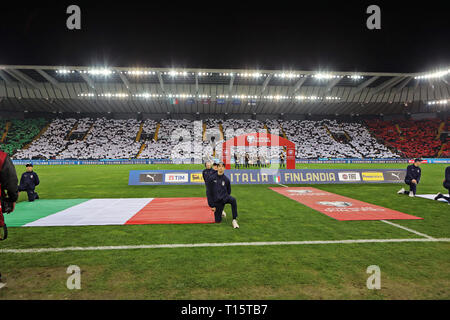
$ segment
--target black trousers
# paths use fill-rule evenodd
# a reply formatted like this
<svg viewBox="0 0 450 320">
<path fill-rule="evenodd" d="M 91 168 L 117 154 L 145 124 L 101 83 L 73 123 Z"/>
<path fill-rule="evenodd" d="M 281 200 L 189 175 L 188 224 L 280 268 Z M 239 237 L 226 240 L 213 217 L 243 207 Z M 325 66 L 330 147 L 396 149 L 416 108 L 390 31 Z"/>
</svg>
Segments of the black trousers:
<svg viewBox="0 0 450 320">
<path fill-rule="evenodd" d="M 449 197 L 445 196 L 442 197 L 446 200 L 448 200 L 446 201 L 450 203 L 450 182 L 445 182 L 443 183 L 444 189 L 445 187 L 448 191 L 449 195 Z"/>
<path fill-rule="evenodd" d="M 33 200 L 38 199 L 38 194 L 36 193 L 34 188 L 32 189 L 19 188 L 18 190 L 19 192 L 26 191 L 28 196 L 28 201 L 35 201 Z"/>
<path fill-rule="evenodd" d="M 224 207 L 226 204 L 230 204 L 232 208 L 232 213 L 233 219 L 236 219 L 238 215 L 237 208 L 237 202 L 235 198 L 231 196 L 228 196 L 228 198 L 221 201 L 216 202 L 215 205 L 215 222 L 219 224 L 222 220 L 222 214 Z"/>
<path fill-rule="evenodd" d="M 410 191 L 412 191 L 415 196 L 416 194 L 417 186 L 418 185 L 411 182 L 413 181 L 409 180 L 405 180 L 405 184 L 409 185 L 410 189 Z M 409 192 L 407 191 L 403 192 L 406 194 L 409 194 Z"/>
</svg>

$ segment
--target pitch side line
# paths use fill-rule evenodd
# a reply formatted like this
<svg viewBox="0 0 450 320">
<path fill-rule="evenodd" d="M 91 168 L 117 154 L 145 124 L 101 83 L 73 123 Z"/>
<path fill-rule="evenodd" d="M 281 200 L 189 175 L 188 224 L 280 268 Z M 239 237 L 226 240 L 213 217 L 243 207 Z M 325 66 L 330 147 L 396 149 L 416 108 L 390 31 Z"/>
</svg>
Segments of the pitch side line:
<svg viewBox="0 0 450 320">
<path fill-rule="evenodd" d="M 429 239 L 436 239 L 432 237 L 414 230 L 389 221 L 383 220 L 379 220 L 385 223 L 389 224 L 396 227 L 410 232 Z"/>
<path fill-rule="evenodd" d="M 450 242 L 450 238 L 436 238 L 432 239 L 422 238 L 411 238 L 409 239 L 370 239 L 348 240 L 330 240 L 308 241 L 289 241 L 267 242 L 246 242 L 224 243 L 209 243 L 187 244 L 165 244 L 143 245 L 115 246 L 80 247 L 47 248 L 19 249 L 0 249 L 0 253 L 40 253 L 53 252 L 76 251 L 93 251 L 116 250 L 145 249 L 176 248 L 186 248 L 209 247 L 223 247 L 246 246 L 262 246 L 297 245 L 310 245 L 333 244 L 349 244 L 372 243 L 393 243 L 416 242 Z"/>
</svg>

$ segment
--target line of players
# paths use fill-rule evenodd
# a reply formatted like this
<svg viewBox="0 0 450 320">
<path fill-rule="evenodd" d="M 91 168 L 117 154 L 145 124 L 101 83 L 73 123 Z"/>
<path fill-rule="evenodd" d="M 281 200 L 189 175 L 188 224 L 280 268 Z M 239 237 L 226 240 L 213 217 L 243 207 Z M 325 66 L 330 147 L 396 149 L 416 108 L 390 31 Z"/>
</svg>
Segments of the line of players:
<svg viewBox="0 0 450 320">
<path fill-rule="evenodd" d="M 235 165 L 235 169 L 248 168 L 263 168 L 271 166 L 271 158 L 263 154 L 259 155 L 260 154 L 250 154 L 247 152 L 245 153 L 233 153 L 233 157 Z M 286 168 L 285 161 L 285 156 L 283 152 L 280 152 L 279 157 L 279 168 Z M 213 156 L 209 156 L 205 158 L 205 162 L 214 162 Z"/>
<path fill-rule="evenodd" d="M 417 190 L 417 185 L 419 184 L 421 177 L 421 171 L 420 164 L 422 163 L 422 159 L 416 158 L 413 163 L 407 167 L 407 171 L 404 182 L 409 186 L 410 191 L 406 191 L 403 187 L 396 193 L 401 194 L 409 195 L 409 197 L 415 197 Z M 445 177 L 443 181 L 443 186 L 449 191 L 449 195 L 448 197 L 439 192 L 435 197 L 434 200 L 445 199 L 450 205 L 450 166 L 448 166 L 445 171 Z"/>
</svg>

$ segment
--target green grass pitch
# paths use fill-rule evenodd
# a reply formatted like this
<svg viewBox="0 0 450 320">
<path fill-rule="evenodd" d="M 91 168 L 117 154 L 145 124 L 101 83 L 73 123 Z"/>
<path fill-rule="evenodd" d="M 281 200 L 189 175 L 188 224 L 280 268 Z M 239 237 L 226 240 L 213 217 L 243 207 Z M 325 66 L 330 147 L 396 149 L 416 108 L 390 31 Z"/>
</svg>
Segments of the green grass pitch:
<svg viewBox="0 0 450 320">
<path fill-rule="evenodd" d="M 7 287 L 0 289 L 0 299 L 450 299 L 450 242 L 408 242 L 404 243 L 378 243 L 225 247 L 193 248 L 168 248 L 100 251 L 73 251 L 45 253 L 0 253 L 0 271 L 7 279 Z M 230 218 L 221 224 L 63 227 L 11 228 L 8 240 L 0 242 L 0 249 L 155 244 L 223 243 L 234 242 L 417 238 L 421 236 L 379 221 L 337 221 L 268 189 L 269 185 L 232 185 L 232 194 L 238 201 L 240 230 L 232 230 Z M 105 165 L 101 166 L 34 166 L 42 182 L 37 191 L 42 199 L 157 197 L 205 197 L 204 186 L 128 186 L 128 170 L 151 169 L 199 169 L 203 167 L 194 165 Z M 436 238 L 450 238 L 450 207 L 445 203 L 397 195 L 400 184 L 372 184 L 368 185 L 315 185 L 314 187 L 424 218 L 424 220 L 399 220 L 395 223 Z M 442 183 L 445 165 L 423 165 L 422 179 L 418 189 L 418 193 L 431 193 L 444 192 Z M 344 168 L 349 169 L 406 168 L 398 164 L 369 164 L 337 165 L 298 165 L 297 168 Z M 366 270 L 369 265 L 378 265 L 381 270 L 381 290 L 369 290 L 366 286 L 367 275 Z M 68 265 L 78 265 L 81 269 L 81 290 L 68 290 L 66 286 Z M 24 172 L 24 166 L 17 166 L 18 175 Z M 19 201 L 26 201 L 26 193 L 20 195 Z"/>
</svg>

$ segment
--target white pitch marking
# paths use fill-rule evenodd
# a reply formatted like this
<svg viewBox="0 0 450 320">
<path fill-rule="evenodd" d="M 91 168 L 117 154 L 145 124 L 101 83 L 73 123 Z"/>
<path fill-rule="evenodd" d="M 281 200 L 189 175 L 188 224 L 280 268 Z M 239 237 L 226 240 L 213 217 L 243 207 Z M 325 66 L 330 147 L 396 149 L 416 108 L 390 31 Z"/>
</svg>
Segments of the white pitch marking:
<svg viewBox="0 0 450 320">
<path fill-rule="evenodd" d="M 175 248 L 185 248 L 208 247 L 221 247 L 244 246 L 265 246 L 288 245 L 303 245 L 338 244 L 378 243 L 393 243 L 416 242 L 450 242 L 450 238 L 435 238 L 431 239 L 423 238 L 412 238 L 408 239 L 384 239 L 334 240 L 304 241 L 289 241 L 267 242 L 246 242 L 224 243 L 209 243 L 187 244 L 164 244 L 142 245 L 118 246 L 77 247 L 49 248 L 14 249 L 0 249 L 0 253 L 34 253 L 53 252 L 76 251 L 120 250 L 141 249 Z"/>
<path fill-rule="evenodd" d="M 395 223 L 393 223 L 389 221 L 383 220 L 379 220 L 383 222 L 394 226 L 405 230 L 416 234 L 424 237 L 430 239 L 436 239 L 432 237 L 427 235 L 414 230 L 400 225 Z"/>
<path fill-rule="evenodd" d="M 0 283 L 0 289 L 1 289 L 6 286 L 6 283 Z"/>
<path fill-rule="evenodd" d="M 278 185 L 280 185 L 284 187 L 288 187 L 288 186 L 278 183 Z"/>
</svg>

